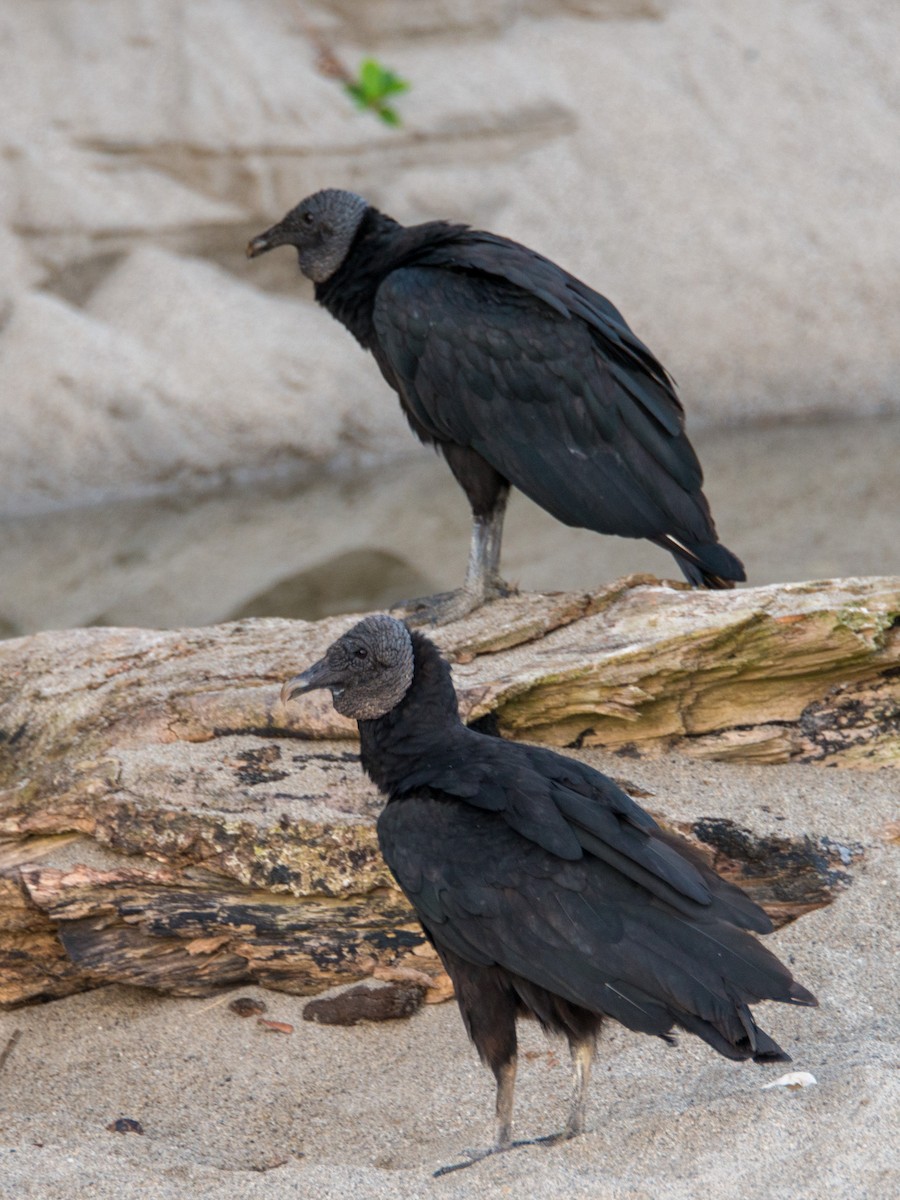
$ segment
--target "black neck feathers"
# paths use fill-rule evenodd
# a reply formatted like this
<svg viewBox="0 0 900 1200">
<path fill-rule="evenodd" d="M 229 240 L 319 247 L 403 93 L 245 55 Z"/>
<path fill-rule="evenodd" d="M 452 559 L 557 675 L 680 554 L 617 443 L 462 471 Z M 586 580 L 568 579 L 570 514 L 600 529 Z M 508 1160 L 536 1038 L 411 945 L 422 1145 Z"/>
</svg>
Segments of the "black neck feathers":
<svg viewBox="0 0 900 1200">
<path fill-rule="evenodd" d="M 432 642 L 413 630 L 414 666 L 413 680 L 405 696 L 390 712 L 379 718 L 359 721 L 362 766 L 380 789 L 391 796 L 409 775 L 437 752 L 445 755 L 449 738 L 465 729 L 459 718 L 458 703 L 449 667 Z"/>
<path fill-rule="evenodd" d="M 357 338 L 364 348 L 371 349 L 374 335 L 372 316 L 376 289 L 392 266 L 394 244 L 402 234 L 402 226 L 371 207 L 365 213 L 350 249 L 341 266 L 325 281 L 315 285 L 316 299 Z"/>
<path fill-rule="evenodd" d="M 374 350 L 376 341 L 373 323 L 374 304 L 378 287 L 391 271 L 413 264 L 430 250 L 451 240 L 467 227 L 440 221 L 409 227 L 404 226 L 372 207 L 368 207 L 346 258 L 330 278 L 314 287 L 316 299 L 351 332 L 364 348 Z"/>
</svg>

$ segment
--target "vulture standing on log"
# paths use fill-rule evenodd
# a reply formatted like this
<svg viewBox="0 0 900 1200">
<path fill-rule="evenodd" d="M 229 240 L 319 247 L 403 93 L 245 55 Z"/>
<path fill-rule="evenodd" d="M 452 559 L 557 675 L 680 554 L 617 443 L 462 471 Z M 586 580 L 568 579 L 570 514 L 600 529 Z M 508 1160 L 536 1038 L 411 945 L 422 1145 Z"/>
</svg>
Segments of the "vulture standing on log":
<svg viewBox="0 0 900 1200">
<path fill-rule="evenodd" d="M 511 484 L 565 524 L 604 533 L 648 539 L 671 552 L 690 584 L 723 589 L 745 578 L 741 561 L 719 542 L 702 483 L 701 466 L 684 432 L 684 412 L 668 374 L 608 300 L 541 255 L 504 237 L 441 221 L 406 228 L 346 190 L 326 189 L 307 198 L 246 248 L 251 258 L 284 244 L 296 246 L 302 272 L 314 281 L 316 298 L 374 357 L 420 440 L 438 447 L 471 503 L 474 523 L 466 581 L 460 591 L 414 603 L 415 620 L 446 623 L 509 591 L 499 575 L 502 523 Z"/>
<path fill-rule="evenodd" d="M 564 1137 L 584 1131 L 586 1091 L 597 1033 L 604 1017 L 671 1042 L 673 1029 L 691 1031 L 727 1058 L 768 1063 L 790 1059 L 755 1022 L 749 1005 L 766 999 L 811 1006 L 817 1001 L 750 932 L 770 932 L 770 919 L 742 890 L 720 878 L 684 841 L 666 832 L 606 775 L 550 750 L 487 736 L 462 725 L 448 665 L 431 641 L 390 616 L 370 616 L 339 638 L 321 660 L 283 686 L 283 701 L 317 688 L 330 688 L 336 710 L 358 721 L 362 765 L 388 800 L 377 822 L 382 854 L 452 978 L 466 1029 L 497 1081 L 495 1145 L 473 1160 L 510 1147 L 516 1061 L 516 1017 L 533 1015 L 546 1030 L 567 1036 L 574 1066 L 574 1093 Z"/>
</svg>

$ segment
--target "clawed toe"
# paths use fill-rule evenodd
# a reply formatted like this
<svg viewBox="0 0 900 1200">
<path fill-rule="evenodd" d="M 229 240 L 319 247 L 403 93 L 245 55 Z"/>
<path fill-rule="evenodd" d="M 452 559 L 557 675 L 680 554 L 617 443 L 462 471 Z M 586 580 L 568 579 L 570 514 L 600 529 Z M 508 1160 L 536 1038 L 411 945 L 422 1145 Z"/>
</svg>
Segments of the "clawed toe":
<svg viewBox="0 0 900 1200">
<path fill-rule="evenodd" d="M 462 618 L 479 607 L 485 602 L 481 595 L 474 595 L 463 588 L 453 591 L 403 602 L 391 609 L 391 614 L 403 618 L 411 627 L 435 626 L 445 625 Z"/>
<path fill-rule="evenodd" d="M 487 590 L 486 600 L 509 598 L 508 597 L 519 595 L 519 587 L 515 584 L 511 584 L 498 578 Z"/>
<path fill-rule="evenodd" d="M 443 1166 L 433 1172 L 433 1177 L 439 1177 L 474 1165 L 494 1155 L 506 1152 L 526 1143 L 522 1142 L 511 1142 L 505 1144 L 492 1146 L 481 1151 L 468 1151 L 468 1157 L 463 1161 Z"/>
<path fill-rule="evenodd" d="M 399 601 L 389 609 L 391 614 L 403 620 L 412 627 L 441 626 L 461 619 L 493 599 L 504 598 L 517 594 L 517 588 L 498 579 L 489 588 L 476 590 L 464 588 L 420 598 Z"/>
<path fill-rule="evenodd" d="M 462 1161 L 443 1166 L 433 1172 L 433 1177 L 439 1177 L 477 1164 L 492 1156 L 519 1148 L 534 1146 L 550 1146 L 557 1145 L 577 1135 L 576 1133 L 565 1130 L 560 1132 L 535 1138 L 518 1140 L 500 1145 L 495 1145 L 484 1150 L 468 1152 L 469 1157 Z"/>
<path fill-rule="evenodd" d="M 410 627 L 438 626 L 447 624 L 460 619 L 476 609 L 482 602 L 481 598 L 473 596 L 462 589 L 401 602 L 391 608 L 391 615 L 403 618 Z"/>
</svg>

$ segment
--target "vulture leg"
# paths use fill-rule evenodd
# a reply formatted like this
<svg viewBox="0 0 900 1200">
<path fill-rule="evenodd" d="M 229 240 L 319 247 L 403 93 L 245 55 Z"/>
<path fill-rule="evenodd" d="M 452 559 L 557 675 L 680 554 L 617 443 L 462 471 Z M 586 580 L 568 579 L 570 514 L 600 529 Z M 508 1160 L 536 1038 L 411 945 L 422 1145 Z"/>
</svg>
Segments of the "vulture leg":
<svg viewBox="0 0 900 1200">
<path fill-rule="evenodd" d="M 495 1127 L 495 1140 L 493 1145 L 481 1151 L 470 1151 L 464 1161 L 447 1165 L 434 1172 L 434 1176 L 441 1176 L 472 1165 L 488 1157 L 526 1143 L 512 1142 L 512 1120 L 517 1062 L 516 1014 L 517 1004 L 505 973 L 497 967 L 483 967 L 468 963 L 447 950 L 441 950 L 441 957 L 453 981 L 460 1010 L 469 1035 L 474 1042 L 484 1063 L 490 1067 L 496 1080 Z"/>
<path fill-rule="evenodd" d="M 496 1135 L 493 1152 L 509 1149 L 512 1144 L 511 1138 L 514 1091 L 517 1063 L 516 1057 L 514 1056 L 496 1071 L 497 1084 L 496 1105 Z"/>
<path fill-rule="evenodd" d="M 464 1161 L 447 1165 L 438 1169 L 433 1173 L 436 1178 L 473 1165 L 495 1154 L 504 1152 L 520 1146 L 534 1144 L 529 1141 L 521 1141 L 513 1142 L 511 1137 L 513 1104 L 517 1062 L 514 1054 L 510 1059 L 494 1068 L 497 1083 L 496 1102 L 496 1135 L 494 1145 L 480 1151 L 467 1152 L 469 1157 Z"/>
<path fill-rule="evenodd" d="M 474 515 L 467 572 L 463 591 L 481 597 L 481 602 L 493 598 L 510 594 L 510 587 L 500 578 L 499 567 L 503 526 L 508 493 L 508 487 L 488 516 Z"/>
<path fill-rule="evenodd" d="M 496 1107 L 496 1139 L 494 1145 L 481 1151 L 471 1153 L 465 1161 L 444 1166 L 433 1172 L 436 1178 L 482 1161 L 492 1155 L 525 1146 L 552 1145 L 584 1133 L 587 1094 L 595 1048 L 595 1038 L 591 1036 L 581 1040 L 570 1040 L 570 1047 L 573 1069 L 573 1091 L 569 1115 L 563 1132 L 542 1137 L 512 1141 L 512 1117 L 516 1068 L 515 1055 L 495 1070 L 497 1082 Z"/>
<path fill-rule="evenodd" d="M 409 625 L 443 625 L 459 619 L 493 599 L 510 595 L 515 591 L 500 578 L 499 570 L 503 525 L 509 490 L 508 482 L 474 451 L 452 445 L 441 447 L 454 474 L 466 492 L 472 506 L 473 524 L 468 565 L 463 587 L 454 591 L 404 602 L 393 611 L 401 610 Z"/>
<path fill-rule="evenodd" d="M 595 1039 L 591 1037 L 580 1041 L 570 1040 L 570 1048 L 573 1070 L 573 1092 L 570 1110 L 563 1136 L 569 1138 L 584 1133 L 587 1094 L 595 1048 Z"/>
</svg>

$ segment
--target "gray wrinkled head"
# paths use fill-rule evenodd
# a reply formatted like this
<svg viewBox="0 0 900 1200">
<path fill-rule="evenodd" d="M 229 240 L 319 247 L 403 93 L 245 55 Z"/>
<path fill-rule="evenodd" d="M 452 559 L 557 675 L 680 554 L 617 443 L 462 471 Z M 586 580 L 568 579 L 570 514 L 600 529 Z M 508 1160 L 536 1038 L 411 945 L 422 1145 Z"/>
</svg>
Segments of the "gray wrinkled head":
<svg viewBox="0 0 900 1200">
<path fill-rule="evenodd" d="M 281 245 L 292 245 L 296 247 L 302 272 L 314 282 L 321 283 L 331 277 L 345 259 L 368 205 L 364 199 L 352 192 L 336 189 L 324 189 L 304 199 L 279 222 L 264 233 L 252 239 L 247 248 L 248 257 L 255 257 Z"/>
<path fill-rule="evenodd" d="M 331 645 L 323 658 L 301 674 L 287 681 L 282 688 L 281 701 L 287 702 L 297 695 L 320 688 L 330 688 L 335 709 L 343 715 L 359 720 L 381 717 L 395 707 L 404 697 L 412 682 L 414 665 L 413 646 L 409 630 L 403 622 L 386 615 L 366 617 Z"/>
</svg>

